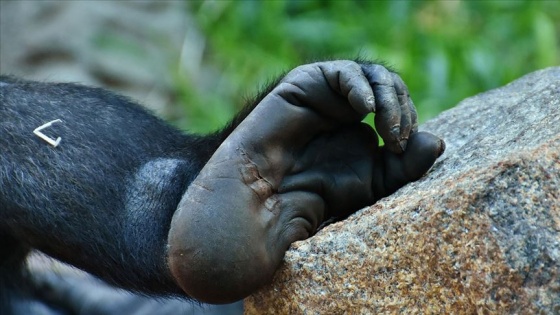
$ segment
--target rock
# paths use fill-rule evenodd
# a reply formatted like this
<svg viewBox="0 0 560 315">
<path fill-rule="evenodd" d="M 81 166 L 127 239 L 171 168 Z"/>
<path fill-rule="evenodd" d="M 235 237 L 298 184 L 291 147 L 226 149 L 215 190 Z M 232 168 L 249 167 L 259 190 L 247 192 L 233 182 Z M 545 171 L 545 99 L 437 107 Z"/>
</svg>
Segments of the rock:
<svg viewBox="0 0 560 315">
<path fill-rule="evenodd" d="M 447 145 L 447 151 L 424 178 L 405 187 L 345 220 L 326 227 L 310 239 L 293 244 L 272 284 L 245 300 L 245 314 L 355 314 L 378 313 L 463 314 L 515 313 L 530 314 L 560 314 L 560 66 L 532 73 L 506 86 L 470 98 L 425 124 L 422 129 L 443 137 Z"/>
</svg>

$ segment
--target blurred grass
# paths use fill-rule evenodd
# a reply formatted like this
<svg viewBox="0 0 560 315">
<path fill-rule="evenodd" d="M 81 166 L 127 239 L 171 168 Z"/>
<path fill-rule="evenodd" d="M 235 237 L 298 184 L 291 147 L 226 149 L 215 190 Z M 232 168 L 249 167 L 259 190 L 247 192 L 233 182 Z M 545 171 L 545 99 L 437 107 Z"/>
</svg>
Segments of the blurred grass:
<svg viewBox="0 0 560 315">
<path fill-rule="evenodd" d="M 500 86 L 534 70 L 560 64 L 560 1 L 420 1 L 408 0 L 386 1 L 315 1 L 189 1 L 189 9 L 204 37 L 205 45 L 201 60 L 215 72 L 215 80 L 205 86 L 197 79 L 178 72 L 175 80 L 179 101 L 188 119 L 179 123 L 188 125 L 189 129 L 201 132 L 213 130 L 224 124 L 243 105 L 243 96 L 256 93 L 259 86 L 282 72 L 311 60 L 330 58 L 349 58 L 362 57 L 382 60 L 397 69 L 407 84 L 419 112 L 420 121 L 424 121 L 453 106 L 466 97 Z"/>
</svg>

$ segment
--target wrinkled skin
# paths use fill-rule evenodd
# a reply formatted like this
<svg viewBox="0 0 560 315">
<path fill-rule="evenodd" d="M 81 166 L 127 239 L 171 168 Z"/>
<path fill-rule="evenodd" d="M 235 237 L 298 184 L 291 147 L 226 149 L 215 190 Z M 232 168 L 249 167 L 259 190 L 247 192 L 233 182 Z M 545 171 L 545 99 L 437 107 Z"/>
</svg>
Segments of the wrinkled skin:
<svg viewBox="0 0 560 315">
<path fill-rule="evenodd" d="M 312 236 L 323 221 L 332 217 L 343 217 L 387 195 L 408 182 L 418 179 L 428 170 L 443 150 L 443 141 L 430 134 L 417 132 L 416 113 L 405 86 L 399 77 L 379 65 L 362 65 L 349 61 L 337 61 L 301 66 L 288 73 L 218 148 L 184 195 L 173 218 L 169 235 L 169 265 L 181 288 L 191 296 L 210 303 L 221 303 L 243 298 L 270 280 L 291 243 Z M 387 145 L 379 148 L 375 130 L 360 122 L 370 112 L 376 112 L 376 126 Z M 229 229 L 222 223 L 228 222 Z"/>
<path fill-rule="evenodd" d="M 349 61 L 328 61 L 297 67 L 282 78 L 221 131 L 205 136 L 183 134 L 129 101 L 104 90 L 68 84 L 47 84 L 0 77 L 0 145 L 4 150 L 0 157 L 0 220 L 0 311 L 14 300 L 20 305 L 37 296 L 30 294 L 23 266 L 27 253 L 33 248 L 82 269 L 115 286 L 151 295 L 184 296 L 208 303 L 228 303 L 244 298 L 271 280 L 291 242 L 311 237 L 321 225 L 334 219 L 341 219 L 391 193 L 426 173 L 444 149 L 444 142 L 434 135 L 417 131 L 416 112 L 405 85 L 398 75 L 379 65 Z M 56 118 L 63 120 L 44 132 L 63 138 L 55 149 L 30 132 L 38 126 Z M 80 308 L 79 300 L 67 301 L 87 314 L 108 313 L 106 305 L 98 309 L 83 295 L 85 308 Z M 370 113 L 375 113 L 375 127 L 385 144 L 379 147 L 377 132 L 361 121 Z M 66 284 L 50 279 L 49 286 L 61 288 Z M 48 301 L 60 300 L 60 296 L 49 296 Z"/>
</svg>

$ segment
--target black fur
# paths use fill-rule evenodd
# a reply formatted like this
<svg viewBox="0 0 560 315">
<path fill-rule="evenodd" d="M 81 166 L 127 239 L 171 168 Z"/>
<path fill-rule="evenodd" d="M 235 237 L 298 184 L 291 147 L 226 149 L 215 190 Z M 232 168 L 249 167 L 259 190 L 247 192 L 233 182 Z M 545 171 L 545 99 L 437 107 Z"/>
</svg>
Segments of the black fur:
<svg viewBox="0 0 560 315">
<path fill-rule="evenodd" d="M 250 105 L 223 130 L 207 136 L 185 134 L 150 113 L 142 107 L 128 99 L 103 89 L 65 83 L 61 84 L 30 82 L 12 77 L 2 76 L 0 90 L 0 213 L 3 217 L 0 221 L 0 304 L 7 305 L 6 299 L 9 294 L 26 291 L 25 270 L 20 268 L 30 248 L 39 248 L 45 253 L 91 272 L 111 283 L 116 283 L 125 288 L 146 293 L 177 294 L 181 292 L 170 278 L 165 266 L 165 251 L 170 220 L 183 193 L 217 147 L 252 108 Z M 62 137 L 60 145 L 56 149 L 32 133 L 35 128 L 54 119 L 63 120 L 42 131 L 53 138 Z M 105 240 L 100 247 L 99 239 Z"/>
</svg>

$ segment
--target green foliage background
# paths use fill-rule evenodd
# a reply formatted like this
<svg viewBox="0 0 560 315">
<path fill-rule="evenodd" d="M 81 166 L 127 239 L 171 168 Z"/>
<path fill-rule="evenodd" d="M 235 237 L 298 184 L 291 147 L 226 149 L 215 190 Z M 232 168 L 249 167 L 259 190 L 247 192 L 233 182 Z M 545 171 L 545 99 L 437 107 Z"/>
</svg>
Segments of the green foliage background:
<svg viewBox="0 0 560 315">
<path fill-rule="evenodd" d="M 312 1 L 189 1 L 189 10 L 203 34 L 207 45 L 204 51 L 203 62 L 212 65 L 220 77 L 210 90 L 202 88 L 183 74 L 176 74 L 176 87 L 191 130 L 204 131 L 212 130 L 224 124 L 242 105 L 244 95 L 253 95 L 266 80 L 307 61 L 328 58 L 354 58 L 358 56 L 382 60 L 397 69 L 407 84 L 423 121 L 456 104 L 464 98 L 505 84 L 531 71 L 560 64 L 560 1 L 422 1 L 406 0 L 384 1 Z"/>
</svg>

